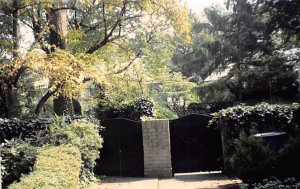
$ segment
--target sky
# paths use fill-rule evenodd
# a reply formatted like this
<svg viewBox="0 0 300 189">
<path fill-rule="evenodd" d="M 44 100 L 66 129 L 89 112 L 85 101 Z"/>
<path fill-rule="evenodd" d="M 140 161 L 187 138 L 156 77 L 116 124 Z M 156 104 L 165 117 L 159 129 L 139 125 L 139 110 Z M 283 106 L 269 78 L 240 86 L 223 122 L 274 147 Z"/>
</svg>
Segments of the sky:
<svg viewBox="0 0 300 189">
<path fill-rule="evenodd" d="M 187 4 L 192 10 L 193 11 L 196 13 L 199 11 L 203 10 L 204 8 L 212 5 L 215 4 L 223 5 L 224 4 L 224 0 L 185 0 Z"/>
</svg>

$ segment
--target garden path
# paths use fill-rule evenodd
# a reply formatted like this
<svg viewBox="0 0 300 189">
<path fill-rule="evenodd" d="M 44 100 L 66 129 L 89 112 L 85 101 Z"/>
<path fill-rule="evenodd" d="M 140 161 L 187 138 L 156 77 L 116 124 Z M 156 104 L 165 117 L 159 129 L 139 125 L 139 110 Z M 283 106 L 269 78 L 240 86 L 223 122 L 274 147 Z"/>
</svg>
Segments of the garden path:
<svg viewBox="0 0 300 189">
<path fill-rule="evenodd" d="M 93 185 L 92 189 L 237 189 L 237 183 L 240 183 L 240 181 L 236 179 L 230 179 L 221 173 L 217 172 L 218 173 L 198 173 L 180 174 L 176 174 L 175 177 L 167 179 L 149 178 L 142 178 L 120 177 L 107 177 L 101 181 L 101 184 L 97 184 Z"/>
</svg>

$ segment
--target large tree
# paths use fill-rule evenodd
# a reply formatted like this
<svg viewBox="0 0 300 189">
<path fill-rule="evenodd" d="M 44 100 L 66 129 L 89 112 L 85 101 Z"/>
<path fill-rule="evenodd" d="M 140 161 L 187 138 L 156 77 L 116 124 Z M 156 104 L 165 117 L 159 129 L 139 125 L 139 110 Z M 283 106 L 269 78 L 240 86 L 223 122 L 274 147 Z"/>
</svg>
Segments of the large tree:
<svg viewBox="0 0 300 189">
<path fill-rule="evenodd" d="M 139 1 L 117 0 L 109 1 L 105 0 L 75 1 L 49 1 L 45 0 L 41 1 L 20 0 L 17 8 L 22 16 L 18 18 L 18 22 L 28 26 L 33 30 L 35 40 L 26 54 L 14 62 L 8 56 L 8 61 L 16 71 L 25 70 L 40 74 L 49 79 L 49 89 L 40 100 L 36 109 L 36 114 L 39 114 L 47 100 L 54 95 L 61 93 L 67 94 L 69 98 L 77 97 L 75 93 L 82 87 L 82 82 L 91 80 L 97 83 L 102 83 L 108 81 L 107 77 L 125 72 L 139 60 L 143 60 L 146 56 L 144 53 L 149 46 L 156 44 L 158 36 L 173 37 L 179 37 L 184 40 L 188 38 L 186 34 L 189 30 L 189 24 L 186 18 L 188 11 L 182 7 L 179 1 L 175 0 L 154 1 L 147 0 Z M 1 1 L 1 9 L 7 17 L 11 17 L 11 2 L 5 1 Z M 42 49 L 45 53 L 35 50 L 38 48 Z M 80 79 L 83 75 L 84 79 Z"/>
<path fill-rule="evenodd" d="M 297 85 L 293 71 L 293 67 L 296 63 L 291 61 L 292 56 L 286 57 L 286 53 L 293 54 L 290 49 L 297 47 L 298 42 L 297 23 L 299 14 L 296 10 L 299 5 L 298 1 L 249 1 L 229 0 L 227 4 L 228 11 L 224 12 L 217 8 L 210 8 L 205 10 L 207 21 L 194 22 L 193 33 L 193 47 L 180 47 L 179 52 L 175 58 L 176 62 L 181 63 L 182 69 L 186 76 L 198 76 L 203 81 L 213 72 L 221 71 L 226 69 L 230 71 L 223 82 L 234 96 L 236 101 L 271 99 L 282 99 L 294 100 Z M 279 81 L 284 79 L 289 82 L 283 83 Z M 292 4 L 294 8 L 289 8 Z M 287 23 L 281 19 L 284 19 Z"/>
<path fill-rule="evenodd" d="M 17 94 L 18 92 L 17 84 L 21 75 L 24 73 L 25 68 L 20 69 L 16 69 L 12 66 L 12 62 L 18 59 L 19 53 L 19 25 L 18 21 L 19 17 L 19 0 L 13 0 L 9 9 L 0 11 L 0 23 L 2 24 L 0 38 L 0 61 L 1 65 L 0 70 L 0 96 L 1 110 L 0 114 L 6 117 L 12 117 L 20 114 Z M 3 4 L 1 2 L 0 6 Z"/>
</svg>

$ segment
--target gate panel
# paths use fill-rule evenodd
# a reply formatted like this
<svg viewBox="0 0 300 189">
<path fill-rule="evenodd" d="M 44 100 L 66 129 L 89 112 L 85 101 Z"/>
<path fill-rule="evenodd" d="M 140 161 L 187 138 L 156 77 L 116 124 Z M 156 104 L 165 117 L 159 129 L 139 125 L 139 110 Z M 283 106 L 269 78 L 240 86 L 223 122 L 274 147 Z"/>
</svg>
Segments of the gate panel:
<svg viewBox="0 0 300 189">
<path fill-rule="evenodd" d="M 101 136 L 104 138 L 104 142 L 103 147 L 100 151 L 100 159 L 96 160 L 97 164 L 94 169 L 95 174 L 101 175 L 116 176 L 144 176 L 144 164 L 143 147 L 142 130 L 141 123 L 125 119 L 113 119 L 102 122 L 102 126 L 105 126 L 104 130 L 100 131 Z"/>
<path fill-rule="evenodd" d="M 222 147 L 220 131 L 219 129 L 207 128 L 208 123 L 211 118 L 205 115 L 192 114 L 175 120 L 170 120 L 170 133 L 171 145 L 172 163 L 173 173 L 195 172 L 204 171 L 216 171 L 221 169 L 222 162 L 221 161 L 222 151 Z"/>
</svg>

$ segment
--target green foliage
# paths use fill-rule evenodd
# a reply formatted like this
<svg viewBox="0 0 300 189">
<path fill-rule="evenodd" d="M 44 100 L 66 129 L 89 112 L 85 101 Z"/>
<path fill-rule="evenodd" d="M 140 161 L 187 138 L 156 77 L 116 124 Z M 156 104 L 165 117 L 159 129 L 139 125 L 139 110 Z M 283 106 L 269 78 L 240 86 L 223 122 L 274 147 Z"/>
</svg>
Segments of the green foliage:
<svg viewBox="0 0 300 189">
<path fill-rule="evenodd" d="M 204 103 L 192 103 L 188 105 L 187 110 L 190 113 L 205 114 L 209 114 L 220 111 L 220 110 L 225 109 L 234 105 L 234 102 L 230 101 L 214 101 L 216 102 Z"/>
<path fill-rule="evenodd" d="M 228 16 L 220 10 L 213 7 L 211 7 L 204 10 L 205 18 L 197 18 L 194 16 L 194 20 L 192 29 L 191 33 L 192 39 L 192 44 L 184 44 L 178 47 L 173 56 L 173 61 L 177 69 L 181 71 L 184 75 L 188 77 L 192 77 L 194 81 L 201 82 L 205 80 L 212 72 L 224 66 L 227 62 L 224 58 L 225 53 L 230 51 L 227 49 L 230 47 L 228 43 L 225 39 L 224 33 L 227 29 L 226 27 L 229 25 L 228 20 Z"/>
<path fill-rule="evenodd" d="M 0 117 L 0 143 L 4 142 L 4 140 L 10 140 L 14 138 L 20 138 L 25 140 L 26 138 L 31 140 L 35 139 L 41 135 L 43 135 L 44 132 L 47 128 L 53 121 L 52 119 L 22 119 L 24 120 L 16 119 L 1 119 Z"/>
<path fill-rule="evenodd" d="M 293 19 L 299 15 L 298 10 L 300 6 L 299 1 L 295 0 L 287 1 L 283 0 L 275 1 L 249 1 L 227 0 L 227 12 L 223 11 L 219 8 L 211 7 L 204 10 L 205 18 L 194 18 L 193 29 L 191 33 L 192 37 L 192 45 L 187 45 L 179 46 L 174 55 L 173 61 L 177 69 L 181 71 L 184 75 L 192 78 L 200 83 L 206 79 L 212 74 L 224 71 L 223 78 L 217 80 L 215 83 L 224 83 L 223 87 L 215 86 L 210 89 L 205 91 L 205 83 L 200 85 L 200 91 L 199 95 L 203 98 L 204 102 L 210 102 L 213 97 L 216 100 L 227 96 L 234 97 L 235 101 L 243 102 L 250 101 L 274 100 L 281 101 L 293 101 L 297 98 L 298 90 L 297 78 L 293 69 L 299 58 L 299 53 L 295 49 L 299 47 L 299 20 Z"/>
<path fill-rule="evenodd" d="M 125 118 L 138 121 L 142 116 L 151 117 L 153 116 L 154 106 L 152 101 L 148 99 L 142 98 L 134 101 L 128 104 L 119 105 L 107 104 L 99 104 L 97 112 L 99 120 L 103 120 L 117 118 Z"/>
<path fill-rule="evenodd" d="M 99 134 L 99 127 L 95 124 L 88 122 L 84 120 L 79 120 L 72 123 L 68 125 L 63 121 L 55 124 L 50 127 L 45 137 L 41 139 L 41 143 L 55 146 L 64 145 L 68 145 L 73 146 L 79 149 L 81 154 L 83 165 L 83 171 L 87 172 L 84 174 L 93 174 L 93 168 L 95 165 L 95 161 L 99 156 L 100 153 L 99 150 L 102 146 L 103 140 Z M 86 175 L 89 176 L 91 175 Z"/>
<path fill-rule="evenodd" d="M 34 113 L 28 110 L 27 104 L 36 108 L 35 114 L 39 115 L 42 110 L 47 111 L 46 102 L 53 97 L 62 93 L 71 98 L 79 98 L 85 87 L 85 81 L 91 81 L 95 84 L 104 86 L 113 102 L 128 102 L 143 97 L 149 97 L 148 92 L 151 75 L 145 74 L 148 66 L 155 61 L 157 66 L 171 60 L 171 51 L 175 48 L 174 41 L 189 40 L 190 23 L 188 19 L 189 9 L 178 0 L 152 0 L 134 1 L 106 0 L 101 2 L 89 0 L 76 2 L 72 1 L 67 2 L 42 0 L 38 3 L 34 0 L 27 0 L 15 2 L 0 0 L 0 11 L 2 16 L 0 20 L 1 30 L 0 43 L 0 67 L 1 71 L 0 78 L 0 115 L 6 117 L 19 117 L 19 112 Z M 25 72 L 30 75 L 41 77 L 45 82 L 43 94 L 37 93 L 29 93 L 33 86 L 22 85 L 22 95 L 26 92 L 28 99 L 39 99 L 38 103 L 27 103 L 24 112 L 24 99 L 21 104 L 16 96 L 21 93 L 19 79 Z M 34 41 L 31 45 L 25 38 L 29 35 L 19 35 L 19 27 L 6 27 L 13 25 L 13 21 L 21 20 L 25 25 L 18 25 L 22 28 L 31 23 L 29 34 L 33 33 Z M 14 57 L 13 52 L 20 50 L 12 44 L 19 44 L 23 40 L 29 48 L 25 49 L 19 56 Z M 67 40 L 66 48 L 58 49 Z M 53 19 L 58 13 L 62 16 L 57 19 Z M 58 31 L 59 26 L 63 32 L 62 36 Z M 17 18 L 13 18 L 16 14 Z"/>
<path fill-rule="evenodd" d="M 238 82 L 242 83 L 240 90 L 243 100 L 244 101 L 261 101 L 265 100 L 278 101 L 293 101 L 297 98 L 298 88 L 297 75 L 294 70 L 294 63 L 290 62 L 286 59 L 277 55 L 271 56 L 265 55 L 264 57 L 256 58 L 252 58 L 252 62 L 249 66 L 244 65 L 244 70 L 240 75 L 239 79 L 233 75 L 237 74 L 232 71 L 229 72 L 228 78 L 226 85 L 235 99 L 238 99 L 238 89 L 237 91 Z"/>
<path fill-rule="evenodd" d="M 299 167 L 300 153 L 300 140 L 299 136 L 295 138 L 292 137 L 287 140 L 282 148 L 278 151 L 273 150 L 269 146 L 264 143 L 263 139 L 251 136 L 250 137 L 243 132 L 241 132 L 238 139 L 235 140 L 234 145 L 234 152 L 230 158 L 230 162 L 233 169 L 239 178 L 243 180 L 246 183 L 251 184 L 263 181 L 264 178 L 268 178 L 271 176 L 275 176 L 281 179 L 285 179 L 289 177 L 299 177 L 300 175 Z M 277 182 L 272 182 L 271 187 Z M 257 187 L 260 185 L 253 185 Z"/>
<path fill-rule="evenodd" d="M 300 178 L 300 136 L 295 136 L 297 137 L 290 137 L 286 142 L 282 148 L 281 148 L 276 157 L 275 174 L 278 178 L 295 177 L 296 177 Z"/>
<path fill-rule="evenodd" d="M 93 175 L 93 168 L 95 165 L 95 161 L 99 156 L 99 150 L 102 146 L 103 140 L 99 134 L 99 126 L 93 123 L 83 120 L 79 120 L 68 124 L 64 118 L 57 118 L 55 121 L 47 119 L 43 121 L 33 120 L 29 121 L 9 120 L 5 119 L 5 123 L 10 127 L 2 130 L 6 132 L 6 137 L 9 137 L 10 131 L 13 131 L 14 137 L 26 138 L 29 142 L 25 142 L 20 139 L 16 140 L 8 141 L 1 149 L 3 152 L 4 159 L 8 161 L 4 165 L 6 172 L 4 176 L 4 181 L 8 184 L 18 179 L 24 173 L 28 173 L 31 169 L 35 160 L 35 151 L 36 147 L 40 147 L 46 145 L 53 146 L 66 145 L 73 146 L 79 149 L 80 151 L 83 164 L 80 174 L 82 185 L 87 183 L 94 178 Z"/>
<path fill-rule="evenodd" d="M 195 89 L 197 89 L 197 93 L 199 97 L 200 102 L 207 103 L 221 102 L 223 101 L 227 102 L 228 101 L 232 101 L 234 100 L 234 96 L 230 91 L 226 85 L 226 80 L 224 79 L 219 79 L 215 81 L 209 81 L 199 84 L 199 86 Z"/>
<path fill-rule="evenodd" d="M 70 189 L 80 189 L 80 178 L 79 180 L 81 165 L 81 158 L 80 151 L 76 147 L 68 146 L 59 146 L 57 147 L 44 147 L 40 149 L 37 156 L 37 160 L 34 167 L 34 171 L 29 175 L 21 178 L 21 181 L 13 184 L 9 186 L 9 189 L 31 189 L 35 188 L 52 189 L 59 189 L 63 188 Z"/>
<path fill-rule="evenodd" d="M 283 181 L 280 180 L 274 177 L 273 177 L 269 179 L 265 179 L 260 183 L 256 183 L 252 185 L 246 184 L 244 183 L 239 185 L 240 189 L 297 189 L 300 183 L 297 183 L 295 178 L 294 177 L 288 178 Z"/>
<path fill-rule="evenodd" d="M 228 108 L 212 114 L 213 118 L 209 123 L 209 125 L 222 125 L 227 127 L 231 127 L 233 129 L 237 131 L 241 131 L 242 127 L 245 131 L 249 131 L 252 129 L 259 129 L 260 126 L 267 125 L 271 127 L 275 126 L 278 129 L 283 129 L 294 125 L 294 112 L 300 108 L 299 103 L 287 104 L 275 104 L 262 103 L 252 106 L 248 106 L 243 104 Z M 237 135 L 239 132 L 234 134 Z"/>
<path fill-rule="evenodd" d="M 269 176 L 272 172 L 272 168 L 274 164 L 275 160 L 274 152 L 269 149 L 269 147 L 264 144 L 262 139 L 254 137 L 249 137 L 244 133 L 242 132 L 237 140 L 235 140 L 235 152 L 230 159 L 231 165 L 238 177 L 247 183 L 251 183 L 258 182 Z"/>
<path fill-rule="evenodd" d="M 223 133 L 224 139 L 223 141 L 226 146 L 226 158 L 232 158 L 236 152 L 236 144 L 234 141 L 239 138 L 241 132 L 245 132 L 247 136 L 258 133 L 274 131 L 283 131 L 287 132 L 287 136 L 292 136 L 296 134 L 298 126 L 296 122 L 296 112 L 299 111 L 299 104 L 296 103 L 292 104 L 275 104 L 262 103 L 252 106 L 247 106 L 243 104 L 228 108 L 212 114 L 213 116 L 212 120 L 209 123 L 210 126 L 221 126 Z M 277 170 L 279 174 L 280 171 L 285 176 L 289 175 L 288 171 L 283 171 L 284 170 L 288 170 L 288 166 L 284 169 L 280 170 L 280 168 L 276 168 L 276 166 L 280 166 L 280 161 L 276 163 L 275 170 L 271 173 L 275 174 Z M 277 153 L 275 159 L 277 161 L 277 156 L 282 155 L 287 157 L 285 161 L 295 162 L 293 164 L 300 164 L 295 159 L 287 154 L 285 155 Z M 249 145 L 249 149 L 247 153 L 252 151 L 250 149 L 255 147 L 263 153 L 264 148 L 261 149 L 257 148 L 258 144 L 253 141 L 253 146 Z M 249 156 L 243 156 L 242 149 L 239 151 L 239 155 L 245 160 L 252 162 L 253 160 L 247 158 Z M 267 151 L 264 158 L 269 158 Z M 254 156 L 260 154 L 257 152 L 253 152 Z M 226 163 L 229 171 L 231 167 Z M 248 168 L 245 163 L 241 168 L 244 167 Z M 259 170 L 257 176 L 261 175 Z M 250 166 L 249 171 L 256 171 L 252 170 Z M 237 164 L 234 168 L 238 169 Z M 252 141 L 249 139 L 248 144 Z M 244 146 L 240 145 L 240 149 Z M 239 174 L 243 175 L 243 171 Z M 254 176 L 249 174 L 249 177 Z M 261 180 L 264 177 L 260 177 Z M 257 161 L 257 165 L 259 165 Z"/>
<path fill-rule="evenodd" d="M 163 119 L 165 118 L 170 119 L 174 119 L 178 117 L 176 113 L 176 112 L 173 111 L 169 109 L 158 103 L 155 103 L 155 107 L 154 105 L 155 109 L 154 116 L 156 118 Z"/>
<path fill-rule="evenodd" d="M 22 174 L 26 174 L 30 172 L 35 162 L 37 151 L 37 147 L 35 147 L 29 144 L 29 143 L 19 139 L 13 139 L 1 144 L 0 148 L 0 152 L 2 159 L 1 165 L 3 186 L 5 187 L 12 183 L 20 178 Z"/>
<path fill-rule="evenodd" d="M 299 26 L 299 20 L 293 18 L 298 18 L 299 14 L 300 2 L 296 0 L 284 1 L 286 0 L 280 0 L 276 1 L 272 1 L 268 2 L 262 1 L 260 2 L 261 12 L 265 19 L 269 28 L 268 33 L 275 37 L 279 32 L 282 40 L 271 39 L 277 43 L 279 48 L 284 48 L 286 49 L 295 47 L 299 47 L 299 29 L 298 24 Z"/>
</svg>

